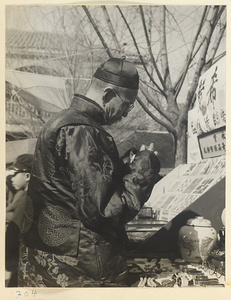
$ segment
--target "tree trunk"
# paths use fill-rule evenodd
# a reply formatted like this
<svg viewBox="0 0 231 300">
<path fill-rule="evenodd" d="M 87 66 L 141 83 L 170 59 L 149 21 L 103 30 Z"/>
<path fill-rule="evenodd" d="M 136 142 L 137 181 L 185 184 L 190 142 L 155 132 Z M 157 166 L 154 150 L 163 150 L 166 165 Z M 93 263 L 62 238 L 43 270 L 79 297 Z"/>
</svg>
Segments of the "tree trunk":
<svg viewBox="0 0 231 300">
<path fill-rule="evenodd" d="M 181 124 L 180 128 L 178 129 L 175 137 L 175 167 L 176 167 L 181 164 L 186 164 L 187 162 L 187 134 L 186 136 L 187 128 L 187 124 Z"/>
</svg>

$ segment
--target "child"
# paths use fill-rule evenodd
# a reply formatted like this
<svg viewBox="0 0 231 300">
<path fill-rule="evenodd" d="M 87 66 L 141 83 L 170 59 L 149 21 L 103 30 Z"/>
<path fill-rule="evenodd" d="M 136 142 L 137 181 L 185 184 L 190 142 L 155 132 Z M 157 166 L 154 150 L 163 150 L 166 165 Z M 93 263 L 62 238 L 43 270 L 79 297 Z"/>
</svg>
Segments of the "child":
<svg viewBox="0 0 231 300">
<path fill-rule="evenodd" d="M 17 287 L 17 275 L 18 261 L 19 241 L 19 237 L 20 227 L 25 206 L 25 202 L 28 185 L 30 179 L 30 175 L 33 161 L 33 154 L 23 154 L 18 156 L 16 160 L 12 165 L 10 174 L 8 178 L 8 186 L 10 181 L 14 191 L 15 191 L 9 202 L 7 200 L 6 215 L 6 245 L 5 243 L 6 251 L 5 255 L 6 271 L 6 286 L 13 287 Z"/>
<path fill-rule="evenodd" d="M 134 148 L 133 148 L 126 152 L 124 156 L 121 158 L 124 164 L 121 168 L 121 173 L 123 173 L 124 184 L 126 185 L 127 190 L 129 190 L 129 186 L 134 185 L 138 187 L 142 193 L 143 189 L 147 195 L 150 196 L 154 185 L 157 182 L 160 170 L 160 162 L 157 156 L 158 153 L 153 151 L 154 145 L 150 143 L 150 147 L 146 147 L 143 145 L 140 149 L 140 151 Z M 130 206 L 129 208 L 131 212 L 129 216 L 130 220 L 134 218 L 143 206 L 145 201 L 141 201 L 131 194 L 130 201 L 125 204 Z M 119 211 L 122 207 L 118 203 L 117 199 L 115 198 L 108 203 L 104 211 L 106 216 L 114 215 L 119 215 Z M 127 196 L 127 201 L 129 198 Z"/>
<path fill-rule="evenodd" d="M 131 176 L 132 174 L 132 181 L 137 184 L 144 188 L 146 188 L 148 184 L 149 188 L 148 189 L 151 194 L 154 185 L 157 181 L 160 169 L 160 162 L 157 156 L 157 154 L 147 148 L 141 148 L 138 152 L 132 155 L 129 165 L 130 171 Z"/>
</svg>

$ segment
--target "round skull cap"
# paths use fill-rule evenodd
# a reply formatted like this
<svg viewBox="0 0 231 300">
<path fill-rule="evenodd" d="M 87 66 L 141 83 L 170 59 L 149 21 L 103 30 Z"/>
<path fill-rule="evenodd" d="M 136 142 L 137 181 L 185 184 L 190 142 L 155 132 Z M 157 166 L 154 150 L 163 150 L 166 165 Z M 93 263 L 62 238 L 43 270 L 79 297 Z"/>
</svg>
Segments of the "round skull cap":
<svg viewBox="0 0 231 300">
<path fill-rule="evenodd" d="M 125 60 L 125 58 L 110 58 L 110 59 L 100 65 L 93 76 L 94 77 L 101 80 L 121 87 L 138 90 L 139 88 L 139 77 L 138 72 L 135 66 L 132 62 Z"/>
</svg>

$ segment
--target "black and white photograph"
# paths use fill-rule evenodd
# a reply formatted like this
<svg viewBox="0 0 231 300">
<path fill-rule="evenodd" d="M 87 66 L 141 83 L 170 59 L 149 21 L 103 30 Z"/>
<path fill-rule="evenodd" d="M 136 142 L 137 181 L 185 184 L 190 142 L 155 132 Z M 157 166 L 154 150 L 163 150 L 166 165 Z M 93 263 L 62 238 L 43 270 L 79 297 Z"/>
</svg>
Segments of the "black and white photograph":
<svg viewBox="0 0 231 300">
<path fill-rule="evenodd" d="M 4 40 L 5 45 L 4 100 L 5 105 L 4 132 L 5 145 L 4 180 L 4 250 L 4 289 L 10 290 L 11 299 L 49 299 L 38 296 L 41 289 L 52 288 L 57 292 L 74 288 L 76 292 L 99 287 L 101 292 L 120 288 L 151 293 L 151 298 L 167 288 L 168 292 L 208 291 L 219 287 L 222 294 L 231 284 L 231 280 L 227 275 L 226 213 L 227 183 L 226 103 L 227 40 L 227 3 L 176 4 L 154 3 L 115 4 L 67 3 L 27 3 L 4 4 L 5 27 Z"/>
</svg>

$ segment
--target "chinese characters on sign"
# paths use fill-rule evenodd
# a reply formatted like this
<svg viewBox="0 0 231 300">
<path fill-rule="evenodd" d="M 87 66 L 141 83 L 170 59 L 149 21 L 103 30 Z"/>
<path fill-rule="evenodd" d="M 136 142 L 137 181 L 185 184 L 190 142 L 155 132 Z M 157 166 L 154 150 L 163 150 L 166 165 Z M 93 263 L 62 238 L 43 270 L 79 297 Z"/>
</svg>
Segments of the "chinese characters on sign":
<svg viewBox="0 0 231 300">
<path fill-rule="evenodd" d="M 226 95 L 225 97 L 226 75 L 226 60 L 224 56 L 213 65 L 200 77 L 196 93 L 196 100 L 193 108 L 188 112 L 188 155 L 187 163 L 197 162 L 201 159 L 207 157 L 213 157 L 225 154 L 225 143 L 223 139 L 217 142 L 213 141 L 211 145 L 202 146 L 198 144 L 198 136 L 212 131 L 218 128 L 224 127 L 226 124 Z M 220 135 L 216 138 L 220 139 Z"/>
<path fill-rule="evenodd" d="M 200 135 L 201 134 L 222 126 L 225 126 L 226 119 L 225 108 L 225 79 L 224 75 L 225 67 L 225 62 L 224 58 L 219 61 L 206 72 L 201 76 L 198 87 L 197 92 L 196 90 L 197 99 L 195 103 L 195 107 L 193 108 L 189 115 L 190 127 L 190 131 L 194 134 Z"/>
<path fill-rule="evenodd" d="M 225 125 L 224 127 L 217 129 L 205 134 L 198 136 L 198 140 L 202 158 L 207 158 L 216 157 L 221 155 L 225 155 L 226 147 L 226 136 Z"/>
</svg>

